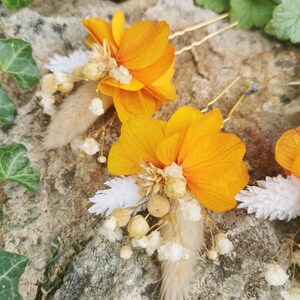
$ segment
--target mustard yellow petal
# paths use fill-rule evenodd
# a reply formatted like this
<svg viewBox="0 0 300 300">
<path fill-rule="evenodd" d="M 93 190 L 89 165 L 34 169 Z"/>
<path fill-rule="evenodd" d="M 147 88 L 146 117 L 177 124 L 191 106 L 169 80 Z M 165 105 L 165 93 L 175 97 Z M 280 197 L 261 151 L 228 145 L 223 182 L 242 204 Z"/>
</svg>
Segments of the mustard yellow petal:
<svg viewBox="0 0 300 300">
<path fill-rule="evenodd" d="M 131 91 L 136 91 L 141 90 L 144 86 L 143 84 L 136 79 L 132 77 L 132 78 L 129 84 L 123 84 L 113 78 L 109 76 L 107 77 L 106 77 L 101 81 L 101 85 L 109 85 L 117 88 L 120 89 Z"/>
<path fill-rule="evenodd" d="M 245 144 L 235 135 L 226 133 L 220 133 L 216 134 L 210 134 L 200 137 L 193 146 L 184 153 L 185 158 L 182 153 L 182 149 L 188 141 L 185 139 L 180 150 L 178 157 L 179 164 L 182 161 L 181 165 L 184 171 L 184 176 L 189 180 L 200 183 L 210 182 L 223 175 L 232 169 L 241 162 L 246 150 Z M 192 133 L 194 128 L 191 129 Z"/>
<path fill-rule="evenodd" d="M 149 21 L 137 22 L 139 23 L 134 24 L 126 30 L 123 36 L 117 58 L 118 63 L 123 65 L 130 70 L 143 69 L 149 66 L 157 61 L 164 53 L 166 49 L 168 42 L 169 30 L 169 26 L 165 22 L 161 22 L 157 23 Z"/>
<path fill-rule="evenodd" d="M 211 210 L 221 212 L 232 209 L 236 206 L 236 202 L 235 198 L 236 194 L 240 192 L 245 186 L 249 182 L 249 177 L 247 169 L 244 163 L 240 161 L 240 163 L 233 168 L 233 169 L 226 173 L 221 177 L 210 182 L 205 183 L 201 183 L 195 182 L 189 180 L 188 185 L 192 192 L 203 206 Z"/>
<path fill-rule="evenodd" d="M 112 31 L 112 25 L 104 20 L 103 19 L 93 18 L 93 17 L 88 20 L 82 20 L 82 22 L 92 37 L 100 44 L 102 44 L 104 39 L 107 40 L 108 43 L 113 56 L 115 57 L 117 53 L 118 49 L 118 47 L 114 39 Z"/>
<path fill-rule="evenodd" d="M 171 82 L 167 82 L 165 85 L 161 86 L 155 86 L 152 84 L 145 87 L 150 94 L 157 99 L 158 99 L 162 102 L 166 102 L 168 100 L 176 100 L 177 98 L 176 92 Z"/>
<path fill-rule="evenodd" d="M 299 150 L 300 140 L 300 125 L 298 128 L 286 131 L 279 139 L 277 142 L 275 150 L 275 157 L 280 166 L 296 175 L 296 176 L 300 177 L 300 162 L 299 164 L 300 156 Z"/>
<path fill-rule="evenodd" d="M 114 15 L 112 21 L 112 30 L 114 39 L 118 47 L 120 45 L 124 32 L 125 32 L 125 20 L 124 13 L 121 11 L 117 11 Z"/>
<path fill-rule="evenodd" d="M 154 99 L 144 91 L 138 91 L 134 92 L 130 91 L 122 90 L 115 88 L 113 96 L 114 105 L 116 109 L 119 119 L 124 122 L 131 118 L 135 116 L 142 115 L 149 118 L 151 116 L 152 116 L 156 109 L 156 103 Z"/>
<path fill-rule="evenodd" d="M 120 138 L 111 148 L 108 158 L 108 171 L 113 174 L 118 175 L 129 175 L 138 173 L 141 169 L 140 165 L 141 161 L 150 162 L 158 167 L 164 167 L 157 158 L 155 153 L 158 144 L 163 140 L 164 136 L 162 129 L 157 123 L 143 117 L 139 116 L 130 119 L 122 125 Z"/>
<path fill-rule="evenodd" d="M 97 42 L 93 37 L 91 34 L 89 34 L 86 39 L 85 41 L 87 46 L 89 47 L 93 46 L 91 45 Z"/>
<path fill-rule="evenodd" d="M 178 146 L 180 142 L 180 138 L 179 134 L 175 134 L 163 140 L 157 147 L 157 149 L 156 154 L 161 163 L 162 163 L 166 166 L 170 165 L 174 162 L 176 162 L 178 153 Z"/>
<path fill-rule="evenodd" d="M 168 44 L 166 49 L 163 55 L 155 62 L 149 66 L 143 69 L 135 70 L 131 70 L 131 74 L 141 82 L 145 85 L 149 85 L 163 77 L 168 71 L 170 74 L 173 68 L 170 67 L 173 66 L 174 62 L 174 51 L 175 53 L 174 47 L 170 44 Z M 158 85 L 163 85 L 170 81 L 173 75 L 173 73 L 172 72 L 171 77 L 168 77 L 166 81 L 162 81 L 162 82 L 163 83 Z"/>
</svg>

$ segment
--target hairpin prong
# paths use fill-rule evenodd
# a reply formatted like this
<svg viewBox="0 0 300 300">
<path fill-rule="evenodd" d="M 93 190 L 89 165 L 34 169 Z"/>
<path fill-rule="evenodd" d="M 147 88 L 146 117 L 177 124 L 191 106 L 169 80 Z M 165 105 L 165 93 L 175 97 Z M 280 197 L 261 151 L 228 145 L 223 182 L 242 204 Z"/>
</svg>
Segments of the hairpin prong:
<svg viewBox="0 0 300 300">
<path fill-rule="evenodd" d="M 196 30 L 204 27 L 211 24 L 228 17 L 228 12 L 217 17 L 200 23 L 195 25 L 190 26 L 180 31 L 178 31 L 174 33 L 169 36 L 169 40 L 171 40 L 176 37 L 179 36 L 180 36 L 188 32 Z"/>
</svg>

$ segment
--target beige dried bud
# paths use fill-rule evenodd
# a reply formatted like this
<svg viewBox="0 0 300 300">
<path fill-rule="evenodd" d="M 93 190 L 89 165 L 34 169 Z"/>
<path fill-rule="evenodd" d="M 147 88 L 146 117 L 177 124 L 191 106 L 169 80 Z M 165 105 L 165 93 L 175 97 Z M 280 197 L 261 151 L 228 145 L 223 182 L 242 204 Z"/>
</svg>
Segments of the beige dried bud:
<svg viewBox="0 0 300 300">
<path fill-rule="evenodd" d="M 102 164 L 106 163 L 107 160 L 105 156 L 101 155 L 103 156 L 99 156 L 97 159 L 98 162 Z"/>
<path fill-rule="evenodd" d="M 61 92 L 62 93 L 67 93 L 71 92 L 74 86 L 74 83 L 71 81 L 67 81 L 63 83 L 58 85 L 57 88 L 57 90 Z"/>
<path fill-rule="evenodd" d="M 100 79 L 102 75 L 103 71 L 101 67 L 100 69 L 100 65 L 99 62 L 95 61 L 91 61 L 84 65 L 82 73 L 87 79 L 96 81 Z"/>
<path fill-rule="evenodd" d="M 150 228 L 146 220 L 143 216 L 139 215 L 135 215 L 130 221 L 127 228 L 130 237 L 135 238 L 141 238 L 147 234 Z"/>
<path fill-rule="evenodd" d="M 159 218 L 164 216 L 168 213 L 170 209 L 170 205 L 169 200 L 159 195 L 157 195 L 153 197 L 147 202 L 147 208 L 149 213 L 153 216 Z"/>
<path fill-rule="evenodd" d="M 52 74 L 47 74 L 42 78 L 41 82 L 41 86 L 42 92 L 47 94 L 52 95 L 57 91 L 57 81 L 54 75 Z"/>
<path fill-rule="evenodd" d="M 128 209 L 122 208 L 116 208 L 118 209 L 114 209 L 111 215 L 117 219 L 117 223 L 119 227 L 123 227 L 127 225 L 130 219 L 130 215 Z"/>
<path fill-rule="evenodd" d="M 172 200 L 182 198 L 186 193 L 186 183 L 184 180 L 177 177 L 171 177 L 165 181 L 164 191 L 167 196 Z"/>
</svg>

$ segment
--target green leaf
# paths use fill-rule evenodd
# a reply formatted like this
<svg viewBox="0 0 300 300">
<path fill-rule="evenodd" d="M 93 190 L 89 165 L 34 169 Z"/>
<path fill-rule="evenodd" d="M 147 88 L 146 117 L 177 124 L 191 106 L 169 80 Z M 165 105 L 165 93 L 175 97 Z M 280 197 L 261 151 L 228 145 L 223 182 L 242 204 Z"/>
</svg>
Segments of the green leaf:
<svg viewBox="0 0 300 300">
<path fill-rule="evenodd" d="M 30 191 L 36 190 L 40 181 L 40 174 L 38 170 L 34 169 L 29 165 L 30 163 L 28 158 L 23 156 L 27 151 L 26 147 L 21 144 L 12 144 L 5 147 L 0 147 L 0 182 L 6 180 L 20 184 L 26 188 Z"/>
<path fill-rule="evenodd" d="M 230 16 L 232 21 L 238 21 L 241 28 L 245 29 L 249 29 L 254 26 L 257 27 L 262 27 L 271 19 L 273 10 L 276 4 L 271 0 L 231 0 L 230 5 L 231 5 Z"/>
<path fill-rule="evenodd" d="M 0 123 L 3 123 L 1 124 L 6 125 L 10 123 L 14 118 L 15 111 L 15 107 L 13 102 L 3 90 L 0 86 Z"/>
<path fill-rule="evenodd" d="M 30 89 L 39 81 L 40 77 L 40 73 L 34 60 L 32 56 L 32 47 L 28 42 L 18 39 L 11 38 L 13 39 L 0 39 L 0 70 L 8 74 L 14 78 L 18 83 L 22 89 Z"/>
<path fill-rule="evenodd" d="M 25 269 L 29 261 L 28 257 L 21 255 L 15 253 L 7 252 L 0 247 L 0 299 L 15 300 L 21 300 L 22 298 L 19 293 L 18 288 L 19 284 L 19 280 Z"/>
<path fill-rule="evenodd" d="M 33 0 L 2 0 L 2 2 L 8 9 L 13 10 L 17 10 L 30 5 L 31 4 Z"/>
<path fill-rule="evenodd" d="M 268 34 L 276 36 L 279 40 L 286 40 L 290 39 L 292 43 L 300 43 L 300 0 L 282 0 L 282 4 L 278 5 L 275 9 L 273 13 L 273 17 L 270 21 L 265 28 L 265 30 Z"/>
<path fill-rule="evenodd" d="M 218 13 L 225 12 L 223 11 L 228 11 L 230 8 L 230 0 L 195 0 L 195 4 L 201 6 L 202 6 L 206 9 L 210 9 Z"/>
</svg>

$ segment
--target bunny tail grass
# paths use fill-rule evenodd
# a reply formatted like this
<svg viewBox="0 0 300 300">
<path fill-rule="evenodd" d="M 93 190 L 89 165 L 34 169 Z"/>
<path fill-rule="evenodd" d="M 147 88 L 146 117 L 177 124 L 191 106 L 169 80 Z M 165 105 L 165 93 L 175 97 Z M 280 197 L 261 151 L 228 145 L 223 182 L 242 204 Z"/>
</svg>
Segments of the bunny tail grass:
<svg viewBox="0 0 300 300">
<path fill-rule="evenodd" d="M 187 260 L 183 260 L 176 262 L 162 261 L 162 283 L 160 293 L 160 299 L 169 300 L 182 300 L 187 296 L 190 282 L 193 276 L 193 272 L 197 262 L 198 252 L 201 251 L 203 243 L 203 220 L 196 221 L 192 222 L 185 219 L 181 210 L 177 208 L 176 219 L 162 228 L 161 232 L 164 239 L 169 239 L 175 236 L 175 239 L 182 243 L 183 246 L 189 250 L 189 257 Z"/>
<path fill-rule="evenodd" d="M 112 104 L 112 99 L 109 97 L 96 92 L 97 88 L 97 83 L 93 82 L 86 82 L 74 93 L 67 97 L 61 106 L 58 113 L 54 115 L 50 124 L 47 130 L 44 142 L 44 147 L 47 149 L 52 149 L 64 146 L 72 141 L 77 136 L 84 133 L 96 120 L 98 116 L 92 113 L 89 109 L 92 99 L 97 98 L 101 98 L 103 105 L 104 113 Z"/>
</svg>

